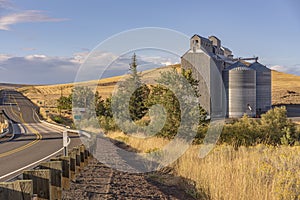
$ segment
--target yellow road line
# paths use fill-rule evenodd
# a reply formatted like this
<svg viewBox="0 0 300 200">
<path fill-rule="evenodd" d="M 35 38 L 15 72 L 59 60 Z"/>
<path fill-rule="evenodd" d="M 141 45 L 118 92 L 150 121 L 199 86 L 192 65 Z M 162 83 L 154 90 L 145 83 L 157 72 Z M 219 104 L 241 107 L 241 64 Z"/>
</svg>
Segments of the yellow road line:
<svg viewBox="0 0 300 200">
<path fill-rule="evenodd" d="M 24 120 L 21 111 L 20 114 L 20 119 L 21 121 L 24 125 L 25 126 L 29 129 L 29 131 L 33 132 L 36 136 L 35 140 L 27 144 L 7 152 L 0 154 L 0 158 L 10 155 L 17 152 L 21 151 L 30 147 L 37 143 L 42 139 L 42 135 L 35 129 L 31 127 L 27 124 L 26 124 Z M 15 98 L 14 99 L 14 100 L 16 104 L 17 105 L 18 105 Z M 14 112 L 15 115 L 16 113 L 12 110 L 12 106 L 11 108 L 12 112 Z"/>
</svg>

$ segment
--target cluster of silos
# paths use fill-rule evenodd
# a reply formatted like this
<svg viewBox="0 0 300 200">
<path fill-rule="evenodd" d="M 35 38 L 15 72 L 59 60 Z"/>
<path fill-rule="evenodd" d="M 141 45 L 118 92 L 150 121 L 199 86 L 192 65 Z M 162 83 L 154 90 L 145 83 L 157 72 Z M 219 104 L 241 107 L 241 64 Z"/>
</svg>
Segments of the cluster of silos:
<svg viewBox="0 0 300 200">
<path fill-rule="evenodd" d="M 258 116 L 263 113 L 267 112 L 271 107 L 271 70 L 265 66 L 257 62 L 254 62 L 248 67 L 256 71 L 256 112 Z"/>
<path fill-rule="evenodd" d="M 224 69 L 222 74 L 225 88 L 226 92 L 227 104 L 227 116 L 231 118 L 236 118 L 241 117 L 245 114 L 251 117 L 256 117 L 256 71 L 253 69 L 238 61 L 232 65 Z"/>
</svg>

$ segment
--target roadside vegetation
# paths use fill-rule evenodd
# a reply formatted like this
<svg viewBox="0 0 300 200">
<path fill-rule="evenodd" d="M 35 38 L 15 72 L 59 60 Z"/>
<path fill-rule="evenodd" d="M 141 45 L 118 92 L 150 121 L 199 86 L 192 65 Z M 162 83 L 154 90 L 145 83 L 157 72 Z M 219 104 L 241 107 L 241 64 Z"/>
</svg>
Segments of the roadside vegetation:
<svg viewBox="0 0 300 200">
<path fill-rule="evenodd" d="M 8 125 L 4 123 L 0 122 L 0 135 L 4 129 L 8 128 Z"/>
</svg>

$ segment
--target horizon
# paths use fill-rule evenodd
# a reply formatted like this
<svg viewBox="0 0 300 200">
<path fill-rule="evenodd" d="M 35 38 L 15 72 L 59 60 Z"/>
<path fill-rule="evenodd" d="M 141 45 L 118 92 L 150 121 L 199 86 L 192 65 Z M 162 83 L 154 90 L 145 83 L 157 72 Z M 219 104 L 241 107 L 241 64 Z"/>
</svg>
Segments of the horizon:
<svg viewBox="0 0 300 200">
<path fill-rule="evenodd" d="M 33 0 L 22 2 L 7 0 L 0 0 L 0 33 L 2 40 L 0 50 L 0 82 L 6 83 L 29 84 L 37 84 L 42 85 L 74 82 L 79 68 L 87 57 L 97 45 L 113 35 L 132 29 L 147 27 L 160 27 L 177 31 L 189 37 L 196 34 L 206 37 L 214 34 L 221 40 L 223 45 L 232 50 L 235 57 L 246 57 L 259 56 L 259 62 L 274 70 L 300 76 L 300 59 L 297 44 L 300 44 L 300 16 L 296 9 L 300 7 L 300 2 L 294 0 L 284 1 L 267 1 L 261 2 L 257 0 L 247 3 L 229 1 L 216 4 L 209 2 L 188 1 L 184 3 L 175 1 L 171 4 L 157 1 L 156 3 L 133 1 L 131 5 L 126 2 L 107 2 L 91 1 L 87 4 L 86 2 L 73 2 L 69 1 L 61 2 L 45 1 L 41 2 Z M 151 63 L 156 67 L 178 62 L 178 58 L 169 58 L 154 53 L 150 55 L 137 54 L 143 62 Z M 128 65 L 124 65 L 107 74 L 111 77 L 127 71 Z M 111 58 L 115 56 L 114 52 L 106 51 L 100 55 Z M 188 50 L 189 43 L 182 47 Z M 71 4 L 71 9 L 64 9 Z M 250 8 L 248 12 L 245 12 L 245 8 Z M 97 66 L 103 69 L 105 65 Z"/>
</svg>

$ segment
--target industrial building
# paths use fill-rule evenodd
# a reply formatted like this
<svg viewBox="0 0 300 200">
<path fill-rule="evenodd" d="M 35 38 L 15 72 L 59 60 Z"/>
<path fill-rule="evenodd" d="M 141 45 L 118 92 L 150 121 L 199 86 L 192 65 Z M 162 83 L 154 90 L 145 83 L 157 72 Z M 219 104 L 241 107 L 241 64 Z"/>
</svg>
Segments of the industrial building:
<svg viewBox="0 0 300 200">
<path fill-rule="evenodd" d="M 196 78 L 199 82 L 198 88 L 201 96 L 199 98 L 200 103 L 205 110 L 211 115 L 217 116 L 225 115 L 230 118 L 236 118 L 241 117 L 245 114 L 251 117 L 256 117 L 267 111 L 271 108 L 271 70 L 258 62 L 258 57 L 248 58 L 234 58 L 231 50 L 221 45 L 221 41 L 215 36 L 211 36 L 207 38 L 195 34 L 190 40 L 190 48 L 181 58 L 181 65 L 183 69 L 188 69 L 192 70 L 194 78 Z"/>
</svg>

